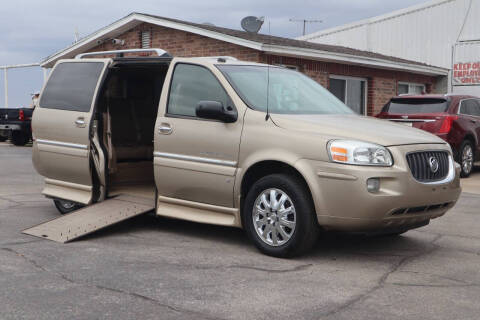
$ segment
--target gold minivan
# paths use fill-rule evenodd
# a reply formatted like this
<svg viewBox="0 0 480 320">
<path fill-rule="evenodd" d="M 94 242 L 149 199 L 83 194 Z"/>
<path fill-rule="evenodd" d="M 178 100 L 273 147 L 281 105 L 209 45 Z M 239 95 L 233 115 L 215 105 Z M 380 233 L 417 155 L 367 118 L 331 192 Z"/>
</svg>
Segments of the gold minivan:
<svg viewBox="0 0 480 320">
<path fill-rule="evenodd" d="M 121 57 L 118 51 L 115 58 L 92 58 L 95 53 L 57 62 L 41 94 L 39 105 L 33 116 L 33 162 L 36 169 L 46 179 L 43 194 L 53 199 L 61 214 L 123 194 L 151 199 L 157 215 L 199 222 L 244 228 L 256 246 L 266 254 L 283 257 L 296 255 L 312 247 L 320 230 L 339 230 L 366 233 L 398 234 L 428 224 L 431 219 L 441 216 L 455 204 L 461 191 L 459 184 L 459 166 L 453 160 L 450 146 L 432 134 L 402 125 L 357 115 L 319 84 L 299 72 L 280 67 L 241 61 L 228 57 L 174 58 L 156 48 L 159 57 Z M 105 51 L 96 55 L 106 56 Z"/>
</svg>

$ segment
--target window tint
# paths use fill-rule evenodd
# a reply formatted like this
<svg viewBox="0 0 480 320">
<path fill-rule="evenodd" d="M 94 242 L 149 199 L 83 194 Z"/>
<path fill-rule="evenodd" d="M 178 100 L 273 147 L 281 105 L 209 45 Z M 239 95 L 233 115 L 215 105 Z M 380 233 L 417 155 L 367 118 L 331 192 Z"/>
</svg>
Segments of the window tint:
<svg viewBox="0 0 480 320">
<path fill-rule="evenodd" d="M 462 101 L 460 113 L 468 115 L 476 116 L 480 116 L 480 104 L 478 100 L 468 99 L 470 100 L 466 100 Z"/>
<path fill-rule="evenodd" d="M 170 89 L 168 104 L 168 114 L 196 117 L 195 108 L 199 101 L 216 101 L 221 102 L 225 107 L 228 103 L 228 97 L 225 91 L 213 74 L 207 69 L 200 66 L 185 64 L 178 64 L 175 68 Z"/>
<path fill-rule="evenodd" d="M 39 105 L 44 108 L 60 109 L 74 111 L 88 112 L 90 109 L 94 93 L 98 80 L 103 68 L 104 64 L 100 62 L 78 62 L 70 63 L 67 62 L 57 65 L 50 77 L 44 90 Z"/>
<path fill-rule="evenodd" d="M 476 116 L 480 116 L 480 100 L 474 100 L 476 106 L 475 107 L 473 115 Z"/>
<path fill-rule="evenodd" d="M 441 99 L 431 99 L 425 98 L 417 99 L 399 98 L 397 99 L 392 99 L 387 107 L 385 111 L 392 113 L 405 114 L 428 113 L 436 113 L 445 112 L 448 108 L 448 101 Z"/>
</svg>

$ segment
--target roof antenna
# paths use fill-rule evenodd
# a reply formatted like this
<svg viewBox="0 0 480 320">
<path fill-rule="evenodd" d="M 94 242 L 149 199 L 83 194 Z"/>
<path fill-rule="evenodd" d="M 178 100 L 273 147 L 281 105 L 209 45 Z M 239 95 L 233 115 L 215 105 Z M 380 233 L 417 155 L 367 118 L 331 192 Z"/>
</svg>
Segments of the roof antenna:
<svg viewBox="0 0 480 320">
<path fill-rule="evenodd" d="M 269 110 L 269 74 L 270 66 L 271 65 L 267 64 L 267 99 L 266 114 L 265 121 L 268 121 L 270 117 Z"/>
<path fill-rule="evenodd" d="M 306 32 L 306 24 L 309 23 L 321 23 L 324 21 L 320 20 L 316 20 L 298 19 L 289 19 L 290 22 L 302 22 L 303 24 L 303 36 L 305 36 Z"/>
<path fill-rule="evenodd" d="M 78 42 L 79 38 L 80 38 L 79 33 L 78 27 L 75 27 L 74 36 L 75 42 Z"/>
</svg>

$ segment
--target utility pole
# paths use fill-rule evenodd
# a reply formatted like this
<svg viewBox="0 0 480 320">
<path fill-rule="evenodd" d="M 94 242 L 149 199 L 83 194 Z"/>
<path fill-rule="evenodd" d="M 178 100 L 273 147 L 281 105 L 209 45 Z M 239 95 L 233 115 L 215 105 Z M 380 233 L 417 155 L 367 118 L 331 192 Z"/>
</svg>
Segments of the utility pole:
<svg viewBox="0 0 480 320">
<path fill-rule="evenodd" d="M 303 36 L 305 35 L 306 31 L 306 24 L 309 23 L 321 23 L 324 21 L 320 20 L 316 20 L 298 19 L 289 19 L 290 22 L 302 22 L 303 24 Z"/>
</svg>

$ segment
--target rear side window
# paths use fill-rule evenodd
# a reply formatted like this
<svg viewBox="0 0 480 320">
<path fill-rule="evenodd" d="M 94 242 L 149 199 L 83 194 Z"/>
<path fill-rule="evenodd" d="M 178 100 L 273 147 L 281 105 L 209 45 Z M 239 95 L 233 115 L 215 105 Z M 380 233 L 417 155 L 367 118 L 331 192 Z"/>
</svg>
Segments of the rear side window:
<svg viewBox="0 0 480 320">
<path fill-rule="evenodd" d="M 480 116 L 480 104 L 478 100 L 470 99 L 468 100 L 466 100 L 462 101 L 461 106 L 460 113 L 468 115 L 476 116 Z"/>
<path fill-rule="evenodd" d="M 443 99 L 429 99 L 424 98 L 420 99 L 392 99 L 388 105 L 384 107 L 384 111 L 389 113 L 400 114 L 430 113 L 435 113 L 446 112 L 448 108 L 448 102 Z"/>
<path fill-rule="evenodd" d="M 228 103 L 228 96 L 223 88 L 213 74 L 207 69 L 201 66 L 186 64 L 177 64 L 174 70 L 169 96 L 167 114 L 192 117 L 196 117 L 196 105 L 201 101 L 216 101 L 221 102 L 225 107 Z"/>
<path fill-rule="evenodd" d="M 42 94 L 39 105 L 43 108 L 60 109 L 65 110 L 85 112 L 89 112 L 91 106 L 94 93 L 99 78 L 103 69 L 104 63 L 100 62 L 65 62 L 57 65 L 50 77 Z"/>
</svg>

